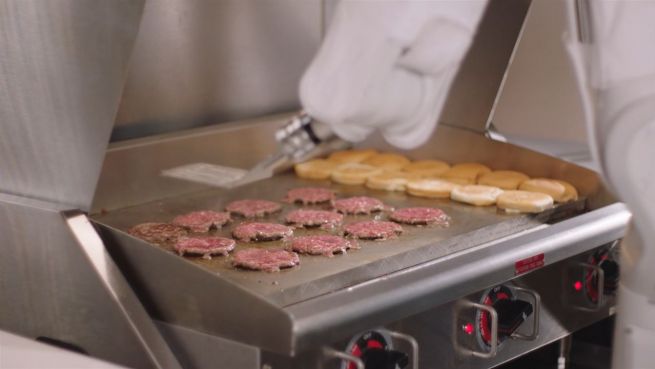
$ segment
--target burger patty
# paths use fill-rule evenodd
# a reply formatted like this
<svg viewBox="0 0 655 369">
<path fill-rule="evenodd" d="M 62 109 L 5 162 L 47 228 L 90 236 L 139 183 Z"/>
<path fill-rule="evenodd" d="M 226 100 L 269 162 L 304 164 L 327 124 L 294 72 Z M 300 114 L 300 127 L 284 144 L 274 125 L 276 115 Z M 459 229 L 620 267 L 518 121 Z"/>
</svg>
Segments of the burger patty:
<svg viewBox="0 0 655 369">
<path fill-rule="evenodd" d="M 172 223 L 186 228 L 193 232 L 207 232 L 211 229 L 219 229 L 231 220 L 228 212 L 219 212 L 207 210 L 203 211 L 197 211 L 175 217 L 172 222 Z"/>
<path fill-rule="evenodd" d="M 343 220 L 343 215 L 332 211 L 299 209 L 288 213 L 285 219 L 288 224 L 299 227 L 316 227 L 320 226 L 335 227 L 340 225 Z"/>
<path fill-rule="evenodd" d="M 281 209 L 281 205 L 275 202 L 265 200 L 246 199 L 234 201 L 228 204 L 225 209 L 232 214 L 240 215 L 247 218 L 262 217 L 278 211 Z"/>
<path fill-rule="evenodd" d="M 253 270 L 261 270 L 269 272 L 274 272 L 278 271 L 282 268 L 289 268 L 298 265 L 300 261 L 297 253 L 279 249 L 260 249 L 252 248 L 250 249 L 240 250 L 234 253 L 232 261 L 232 264 L 236 267 Z"/>
<path fill-rule="evenodd" d="M 175 251 L 177 251 L 179 255 L 189 254 L 202 255 L 204 259 L 211 259 L 211 255 L 226 255 L 235 248 L 236 241 L 228 238 L 211 236 L 212 237 L 205 236 L 203 237 L 183 237 L 178 240 L 174 247 Z"/>
<path fill-rule="evenodd" d="M 128 230 L 128 233 L 147 242 L 158 244 L 177 241 L 178 238 L 187 235 L 187 230 L 180 226 L 167 223 L 158 223 L 150 222 L 137 225 Z"/>
<path fill-rule="evenodd" d="M 327 188 L 309 187 L 304 188 L 298 188 L 292 189 L 287 192 L 286 200 L 291 203 L 312 204 L 325 203 L 333 201 L 335 197 L 334 191 Z"/>
<path fill-rule="evenodd" d="M 233 231 L 233 236 L 238 240 L 246 242 L 269 241 L 277 240 L 288 237 L 293 235 L 293 229 L 284 225 L 272 223 L 260 223 L 254 222 L 252 223 L 244 223 L 237 225 Z"/>
<path fill-rule="evenodd" d="M 302 254 L 317 255 L 322 255 L 331 257 L 335 254 L 340 253 L 345 254 L 348 249 L 357 247 L 354 241 L 333 235 L 315 235 L 313 236 L 306 236 L 294 237 L 291 242 L 290 246 L 292 250 Z"/>
<path fill-rule="evenodd" d="M 393 211 L 390 215 L 390 219 L 397 222 L 414 225 L 425 225 L 429 224 L 444 225 L 448 225 L 449 218 L 445 212 L 438 208 L 422 207 L 413 207 L 411 208 L 404 208 Z"/>
<path fill-rule="evenodd" d="M 345 235 L 355 238 L 367 240 L 384 240 L 396 237 L 403 232 L 403 228 L 398 224 L 393 222 L 372 220 L 374 221 L 365 221 L 348 224 L 344 230 Z"/>
<path fill-rule="evenodd" d="M 373 212 L 384 210 L 385 206 L 380 200 L 371 197 L 361 196 L 359 197 L 353 197 L 336 200 L 334 204 L 335 209 L 340 212 L 346 214 L 369 214 Z"/>
</svg>

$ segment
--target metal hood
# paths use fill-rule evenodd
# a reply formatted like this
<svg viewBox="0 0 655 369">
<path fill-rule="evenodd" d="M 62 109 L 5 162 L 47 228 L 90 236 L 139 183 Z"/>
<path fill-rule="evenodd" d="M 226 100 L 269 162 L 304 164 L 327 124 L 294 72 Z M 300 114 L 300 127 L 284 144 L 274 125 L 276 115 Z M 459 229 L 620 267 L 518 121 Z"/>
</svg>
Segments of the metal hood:
<svg viewBox="0 0 655 369">
<path fill-rule="evenodd" d="M 47 201 L 88 211 L 91 204 L 120 99 L 130 54 L 137 34 L 144 5 L 144 0 L 113 0 L 91 1 L 64 0 L 52 2 L 15 0 L 0 2 L 0 113 L 0 192 Z"/>
<path fill-rule="evenodd" d="M 486 133 L 495 107 L 513 57 L 515 48 L 520 40 L 531 0 L 490 0 L 486 10 L 480 22 L 476 35 L 470 48 L 462 63 L 453 83 L 443 110 L 439 119 L 440 123 L 484 134 Z"/>
</svg>

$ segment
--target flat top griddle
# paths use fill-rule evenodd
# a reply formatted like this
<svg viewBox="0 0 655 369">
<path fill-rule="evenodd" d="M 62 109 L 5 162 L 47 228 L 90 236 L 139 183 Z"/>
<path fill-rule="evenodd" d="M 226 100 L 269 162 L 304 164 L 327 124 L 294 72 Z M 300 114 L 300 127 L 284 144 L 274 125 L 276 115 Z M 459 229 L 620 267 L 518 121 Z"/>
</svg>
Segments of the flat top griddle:
<svg viewBox="0 0 655 369">
<path fill-rule="evenodd" d="M 572 215 L 581 211 L 585 201 L 572 203 L 535 215 L 505 214 L 492 207 L 475 207 L 446 200 L 418 198 L 403 193 L 371 190 L 363 186 L 338 185 L 327 181 L 312 181 L 299 179 L 291 172 L 232 190 L 214 189 L 121 209 L 93 216 L 94 220 L 109 227 L 124 231 L 137 224 L 145 222 L 170 222 L 175 216 L 197 210 L 223 210 L 225 205 L 233 200 L 251 198 L 279 201 L 283 204 L 283 211 L 267 217 L 262 221 L 283 222 L 284 214 L 302 206 L 281 202 L 290 188 L 311 186 L 333 188 L 339 197 L 365 195 L 375 197 L 393 207 L 429 206 L 442 208 L 452 219 L 449 227 L 430 226 L 424 227 L 404 225 L 405 233 L 396 239 L 384 241 L 358 241 L 361 249 L 350 251 L 346 254 L 332 257 L 300 255 L 301 266 L 273 273 L 236 269 L 230 263 L 231 257 L 214 257 L 211 261 L 197 257 L 179 257 L 180 261 L 192 263 L 205 270 L 240 286 L 281 306 L 286 306 L 434 259 L 447 256 L 462 250 L 538 226 L 552 218 Z M 253 247 L 274 248 L 284 247 L 282 241 L 257 243 L 238 243 L 236 250 Z M 234 226 L 244 220 L 236 216 L 232 223 L 214 234 L 229 237 Z M 345 223 L 370 219 L 374 216 L 345 216 Z M 326 233 L 326 231 L 297 229 L 295 235 Z M 172 253 L 172 245 L 153 246 Z M 374 217 L 387 220 L 387 215 L 383 212 Z"/>
</svg>

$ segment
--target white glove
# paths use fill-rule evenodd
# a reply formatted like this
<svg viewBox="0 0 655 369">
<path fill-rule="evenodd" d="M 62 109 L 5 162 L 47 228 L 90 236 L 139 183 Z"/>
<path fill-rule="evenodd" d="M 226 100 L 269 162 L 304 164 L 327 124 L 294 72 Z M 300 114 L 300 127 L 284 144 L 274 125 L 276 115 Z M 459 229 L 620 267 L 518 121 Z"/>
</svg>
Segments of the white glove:
<svg viewBox="0 0 655 369">
<path fill-rule="evenodd" d="M 303 107 L 310 115 L 330 125 L 337 135 L 349 141 L 356 142 L 363 140 L 376 129 L 380 130 L 387 141 L 398 147 L 407 149 L 419 146 L 429 139 L 437 121 L 460 63 L 468 49 L 487 1 L 483 0 L 342 0 L 336 10 L 330 28 L 318 53 L 303 77 L 300 86 L 300 96 Z"/>
</svg>

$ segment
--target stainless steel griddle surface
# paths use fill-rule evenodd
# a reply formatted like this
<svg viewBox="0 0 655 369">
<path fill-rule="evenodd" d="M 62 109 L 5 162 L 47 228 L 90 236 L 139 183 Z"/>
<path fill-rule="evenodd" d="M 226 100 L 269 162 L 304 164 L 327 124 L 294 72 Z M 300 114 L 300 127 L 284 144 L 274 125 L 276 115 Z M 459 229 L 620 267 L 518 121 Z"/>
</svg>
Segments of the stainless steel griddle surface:
<svg viewBox="0 0 655 369">
<path fill-rule="evenodd" d="M 451 218 L 451 225 L 447 227 L 423 227 L 404 225 L 405 233 L 396 239 L 384 241 L 359 241 L 360 249 L 332 257 L 301 255 L 301 266 L 273 273 L 235 269 L 230 263 L 231 257 L 214 257 L 211 261 L 196 257 L 180 257 L 180 262 L 189 262 L 230 281 L 281 306 L 285 306 L 434 259 L 452 254 L 462 250 L 540 225 L 551 215 L 552 211 L 535 216 L 502 214 L 493 207 L 474 207 L 445 200 L 426 199 L 408 196 L 403 193 L 370 190 L 362 186 L 347 186 L 318 181 L 309 181 L 298 179 L 292 174 L 283 174 L 270 179 L 231 190 L 215 189 L 127 208 L 93 216 L 96 221 L 110 227 L 124 231 L 137 224 L 145 222 L 170 222 L 174 216 L 197 210 L 223 210 L 225 205 L 233 200 L 249 198 L 281 201 L 290 188 L 312 186 L 329 187 L 335 190 L 338 197 L 365 195 L 375 197 L 394 207 L 427 206 L 442 208 Z M 238 243 L 236 250 L 253 247 L 262 248 L 277 248 L 285 246 L 281 241 L 257 243 Z M 282 212 L 266 217 L 263 221 L 282 222 L 286 213 L 301 206 L 284 203 Z M 229 237 L 234 226 L 244 220 L 235 218 L 232 224 L 214 233 Z M 345 223 L 369 219 L 374 216 L 345 216 Z M 298 229 L 296 235 L 323 233 L 327 231 Z M 153 246 L 172 253 L 172 245 Z M 386 219 L 386 213 L 375 216 L 380 219 Z"/>
</svg>

